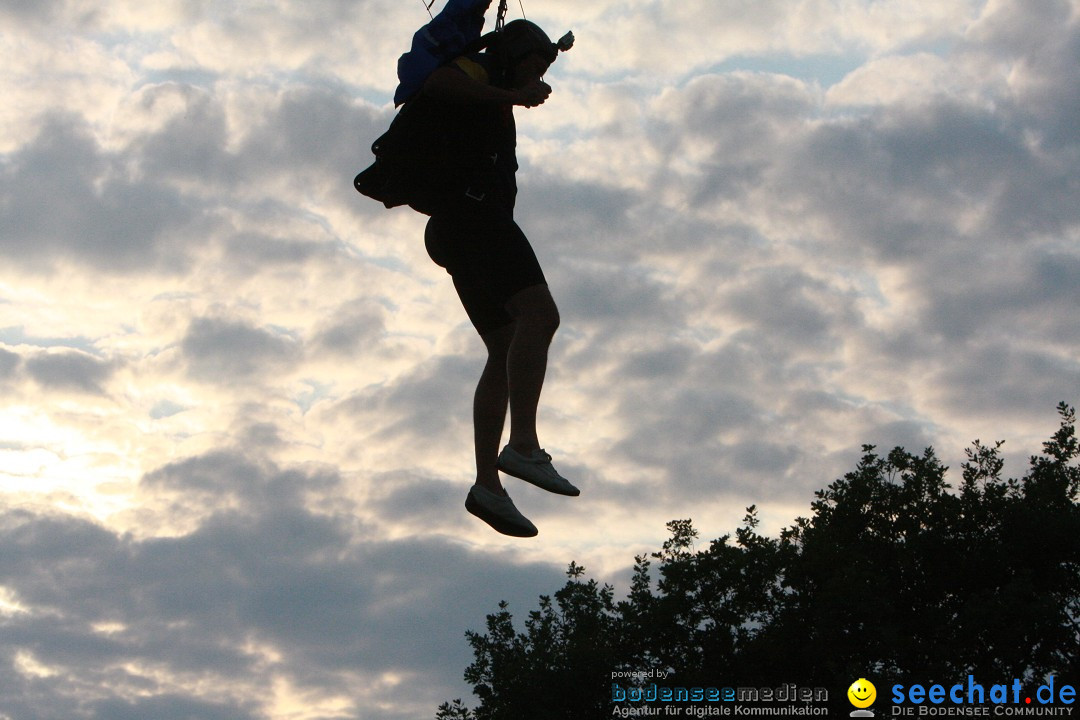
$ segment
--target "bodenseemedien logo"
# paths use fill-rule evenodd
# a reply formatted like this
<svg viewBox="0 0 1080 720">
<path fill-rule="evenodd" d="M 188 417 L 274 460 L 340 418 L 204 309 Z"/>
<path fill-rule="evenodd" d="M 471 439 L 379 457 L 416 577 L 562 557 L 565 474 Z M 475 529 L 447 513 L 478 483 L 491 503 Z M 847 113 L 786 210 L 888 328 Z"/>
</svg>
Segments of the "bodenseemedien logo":
<svg viewBox="0 0 1080 720">
<path fill-rule="evenodd" d="M 803 687 L 791 682 L 772 687 L 692 686 L 660 685 L 652 683 L 625 686 L 613 681 L 611 688 L 612 716 L 621 718 L 652 717 L 700 718 L 737 716 L 776 717 L 824 717 L 828 715 L 829 692 L 820 687 Z M 627 673 L 620 671 L 612 676 L 627 677 Z M 629 675 L 640 682 L 641 674 Z"/>
</svg>

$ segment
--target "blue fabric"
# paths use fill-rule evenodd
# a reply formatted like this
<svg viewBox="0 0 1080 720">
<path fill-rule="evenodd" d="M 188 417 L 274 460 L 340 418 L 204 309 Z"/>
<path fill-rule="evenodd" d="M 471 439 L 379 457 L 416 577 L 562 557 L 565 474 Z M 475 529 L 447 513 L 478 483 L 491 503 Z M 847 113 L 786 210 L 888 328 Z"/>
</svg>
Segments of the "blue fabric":
<svg viewBox="0 0 1080 720">
<path fill-rule="evenodd" d="M 410 51 L 403 54 L 398 61 L 397 71 L 399 82 L 394 98 L 395 105 L 401 105 L 419 90 L 429 75 L 442 64 L 460 55 L 467 45 L 480 37 L 485 19 L 478 8 L 489 6 L 490 0 L 449 0 L 443 10 L 414 34 Z"/>
</svg>

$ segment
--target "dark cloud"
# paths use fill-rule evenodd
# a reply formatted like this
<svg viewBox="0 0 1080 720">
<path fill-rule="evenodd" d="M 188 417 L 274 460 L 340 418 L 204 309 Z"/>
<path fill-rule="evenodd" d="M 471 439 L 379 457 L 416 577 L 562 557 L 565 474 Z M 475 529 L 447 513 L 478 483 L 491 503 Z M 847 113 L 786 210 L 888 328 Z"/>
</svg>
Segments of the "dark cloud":
<svg viewBox="0 0 1080 720">
<path fill-rule="evenodd" d="M 334 354 L 354 357 L 357 353 L 374 350 L 386 332 L 385 313 L 381 305 L 370 301 L 358 300 L 343 305 L 321 324 L 313 339 L 313 345 Z"/>
<path fill-rule="evenodd" d="M 397 440 L 415 448 L 423 448 L 428 455 L 436 455 L 443 449 L 471 441 L 471 432 L 465 431 L 471 422 L 471 405 L 473 393 L 485 361 L 478 355 L 465 356 L 438 356 L 420 365 L 393 383 L 368 388 L 337 404 L 330 413 L 358 423 L 358 435 L 374 442 Z"/>
<path fill-rule="evenodd" d="M 623 377 L 635 380 L 653 381 L 661 379 L 684 376 L 697 352 L 697 348 L 680 342 L 675 342 L 663 346 L 644 349 L 628 354 L 618 374 Z"/>
<path fill-rule="evenodd" d="M 181 348 L 190 373 L 197 378 L 210 381 L 256 379 L 264 372 L 289 366 L 299 359 L 300 343 L 283 332 L 257 327 L 243 320 L 218 317 L 203 317 L 192 321 L 181 343 Z"/>
<path fill-rule="evenodd" d="M 864 444 L 873 445 L 882 451 L 886 452 L 897 446 L 905 448 L 912 452 L 918 452 L 934 446 L 934 434 L 924 423 L 907 420 L 887 421 L 889 422 L 869 423 L 863 431 L 865 437 Z M 955 452 L 960 449 L 948 448 L 944 452 Z M 855 457 L 851 457 L 848 462 L 852 462 Z"/>
<path fill-rule="evenodd" d="M 333 248 L 327 245 L 309 241 L 275 237 L 251 233 L 244 233 L 229 238 L 225 244 L 230 271 L 246 274 L 255 275 L 269 268 L 280 266 L 302 267 L 305 263 L 314 258 L 327 258 L 333 256 Z"/>
<path fill-rule="evenodd" d="M 1007 327 L 1014 341 L 1022 342 L 1042 338 L 1066 344 L 1080 335 L 1080 320 L 1075 313 L 1058 312 L 1054 309 L 1080 304 L 1080 257 L 1055 249 L 1017 248 L 997 251 L 995 260 L 984 264 L 978 273 L 967 273 L 972 264 L 968 253 L 954 259 L 927 279 L 939 279 L 948 272 L 948 282 L 925 282 L 922 287 L 926 297 L 926 305 L 919 319 L 922 329 L 938 338 L 964 342 L 974 338 L 996 335 Z"/>
<path fill-rule="evenodd" d="M 244 454 L 228 450 L 221 450 L 169 464 L 144 476 L 141 483 L 150 490 L 164 490 L 181 496 L 204 495 L 220 501 L 225 498 L 242 501 L 239 505 L 254 510 L 281 505 L 286 506 L 301 502 L 304 493 L 316 489 L 325 490 L 336 486 L 340 480 L 333 474 L 319 474 L 298 476 L 295 472 L 279 470 L 274 464 L 254 461 Z M 252 443 L 250 433 L 244 443 L 250 447 Z"/>
<path fill-rule="evenodd" d="M 971 342 L 940 362 L 935 379 L 943 398 L 957 413 L 977 415 L 983 414 L 1025 416 L 1031 419 L 1046 417 L 1047 409 L 1064 400 L 1072 403 L 1080 387 L 1080 368 L 1074 356 L 1063 357 L 1040 348 L 1027 348 L 1020 344 L 1011 344 L 1000 339 L 993 341 Z"/>
<path fill-rule="evenodd" d="M 841 333 L 859 325 L 857 314 L 851 306 L 853 299 L 792 267 L 771 267 L 744 273 L 730 283 L 730 288 L 724 291 L 723 305 L 738 321 L 749 324 L 757 332 L 782 338 L 784 343 L 799 349 L 810 347 L 832 349 L 837 347 Z"/>
<path fill-rule="evenodd" d="M 104 392 L 102 385 L 111 376 L 115 369 L 113 364 L 95 357 L 75 351 L 64 351 L 35 355 L 26 360 L 25 367 L 27 374 L 38 383 L 46 388 L 63 390 L 68 389 L 94 394 L 100 394 Z"/>
<path fill-rule="evenodd" d="M 112 720 L 145 720 L 150 717 L 159 720 L 190 720 L 195 717 L 201 720 L 255 720 L 263 715 L 252 707 L 253 702 L 223 703 L 206 702 L 180 695 L 164 695 L 162 696 L 131 700 L 113 699 L 87 703 L 85 709 L 87 716 L 93 718 L 108 718 Z"/>
<path fill-rule="evenodd" d="M 829 244 L 831 252 L 870 253 L 885 261 L 915 264 L 942 248 L 973 240 L 963 226 L 975 207 L 994 207 L 994 201 L 1008 188 L 1008 179 L 999 172 L 1003 163 L 1015 170 L 1028 166 L 1031 159 L 1017 147 L 1021 138 L 1004 130 L 999 119 L 973 108 L 949 105 L 901 109 L 852 123 L 840 122 L 823 124 L 794 149 L 787 165 L 776 169 L 777 193 L 800 212 L 821 222 L 834 232 Z"/>
<path fill-rule="evenodd" d="M 6 379 L 12 376 L 23 360 L 19 354 L 0 348 L 0 378 Z"/>
<path fill-rule="evenodd" d="M 353 176 L 373 161 L 369 146 L 389 125 L 392 115 L 352 102 L 344 92 L 313 87 L 298 87 L 283 91 L 265 117 L 256 119 L 254 126 L 237 152 L 237 163 L 246 178 L 255 183 L 268 176 L 285 175 L 291 179 L 298 191 L 309 187 L 331 188 L 338 199 L 347 199 L 358 208 L 382 209 L 377 203 L 362 200 L 352 187 Z"/>
<path fill-rule="evenodd" d="M 201 182 L 207 189 L 235 183 L 238 177 L 233 156 L 226 151 L 227 136 L 226 115 L 220 99 L 211 90 L 178 83 L 164 83 L 143 88 L 137 97 L 137 106 L 150 116 L 160 114 L 159 105 L 169 109 L 170 115 L 159 130 L 139 137 L 133 142 L 129 152 L 138 163 L 144 177 L 192 180 Z"/>
<path fill-rule="evenodd" d="M 695 78 L 683 88 L 660 96 L 664 115 L 657 112 L 649 133 L 650 138 L 665 160 L 658 168 L 654 183 L 660 187 L 670 183 L 676 187 L 685 184 L 690 208 L 704 208 L 720 200 L 735 201 L 758 188 L 768 180 L 778 150 L 802 132 L 802 122 L 816 110 L 816 102 L 803 84 L 782 76 L 740 73 L 731 75 L 712 75 Z M 688 161 L 698 172 L 697 177 L 681 179 Z"/>
<path fill-rule="evenodd" d="M 679 307 L 679 298 L 671 296 L 670 288 L 650 276 L 646 269 L 635 263 L 615 264 L 591 264 L 572 257 L 558 260 L 549 282 L 556 300 L 564 308 L 563 313 L 569 326 L 587 328 L 609 336 L 624 336 L 632 332 L 646 332 L 650 329 L 664 334 L 684 322 L 685 307 Z"/>
<path fill-rule="evenodd" d="M 64 0 L 3 0 L 0 4 L 0 14 L 21 21 L 30 21 L 36 23 L 42 23 L 52 18 L 64 4 Z"/>
<path fill-rule="evenodd" d="M 45 113 L 40 119 L 37 135 L 0 163 L 0 254 L 22 267 L 46 269 L 61 261 L 81 262 L 102 273 L 149 271 L 183 273 L 198 250 L 220 236 L 227 237 L 227 252 L 242 264 L 306 260 L 316 254 L 328 255 L 331 247 L 293 238 L 260 238 L 249 233 L 229 233 L 220 216 L 225 205 L 251 207 L 253 216 L 269 223 L 275 214 L 284 219 L 302 217 L 293 197 L 286 204 L 267 194 L 249 195 L 248 189 L 277 178 L 298 195 L 311 187 L 330 191 L 336 202 L 347 202 L 356 213 L 374 213 L 379 207 L 359 202 L 350 179 L 371 160 L 367 146 L 390 122 L 386 114 L 347 101 L 342 93 L 308 88 L 286 91 L 267 116 L 246 119 L 253 127 L 240 147 L 231 147 L 227 117 L 222 98 L 212 89 L 169 82 L 144 86 L 134 94 L 124 112 L 152 117 L 151 128 L 133 136 L 126 146 L 103 148 L 87 120 L 73 113 Z M 339 243 L 338 238 L 324 237 L 324 243 Z"/>
<path fill-rule="evenodd" d="M 539 167 L 536 175 L 525 175 L 521 183 L 519 205 L 516 212 L 519 224 L 534 243 L 541 261 L 547 256 L 554 257 L 568 255 L 580 260 L 606 259 L 615 247 L 630 251 L 629 244 L 639 238 L 629 213 L 637 202 L 632 194 L 619 188 L 541 175 Z"/>
<path fill-rule="evenodd" d="M 176 271 L 183 269 L 185 253 L 174 243 L 179 230 L 197 220 L 198 216 L 178 193 L 151 178 L 133 179 L 124 172 L 124 161 L 101 149 L 81 119 L 68 115 L 46 114 L 36 137 L 0 165 L 0 251 L 10 263 L 25 267 L 50 267 L 60 259 L 87 263 L 92 269 L 107 273 L 150 269 Z"/>
<path fill-rule="evenodd" d="M 747 490 L 760 485 L 763 478 L 776 476 L 776 452 L 768 443 L 767 411 L 756 400 L 733 388 L 729 389 L 721 367 L 711 379 L 700 383 L 681 380 L 665 392 L 650 383 L 648 395 L 624 396 L 616 415 L 626 419 L 627 428 L 613 451 L 619 457 L 662 474 L 664 491 L 682 498 L 711 499 L 724 492 Z"/>
<path fill-rule="evenodd" d="M 449 482 L 444 478 L 422 477 L 408 471 L 398 470 L 381 474 L 372 478 L 375 489 L 375 504 L 379 509 L 379 514 L 384 517 L 412 521 L 418 524 L 435 524 L 446 517 L 448 509 L 463 506 L 467 489 L 465 485 Z M 460 514 L 460 519 L 465 522 L 465 516 Z"/>
<path fill-rule="evenodd" d="M 785 482 L 786 473 L 805 451 L 788 443 L 782 430 L 785 419 L 778 405 L 778 394 L 767 391 L 771 376 L 782 371 L 783 364 L 764 355 L 761 348 L 737 338 L 713 352 L 687 346 L 670 350 L 670 357 L 678 359 L 668 375 L 640 374 L 641 360 L 647 357 L 654 368 L 657 358 L 647 353 L 630 357 L 615 375 L 628 384 L 615 413 L 626 427 L 613 452 L 620 457 L 663 474 L 666 493 L 684 501 L 688 498 L 708 502 L 722 493 L 766 493 L 774 501 L 803 489 Z"/>
<path fill-rule="evenodd" d="M 993 10 L 969 33 L 972 49 L 1012 65 L 1010 83 L 1016 94 L 1014 111 L 1024 118 L 1029 130 L 1047 153 L 1070 152 L 1080 143 L 1080 131 L 1074 119 L 1080 114 L 1080 23 L 1074 5 L 1066 0 L 1052 0 L 1033 6 L 1018 0 L 996 3 Z"/>
</svg>

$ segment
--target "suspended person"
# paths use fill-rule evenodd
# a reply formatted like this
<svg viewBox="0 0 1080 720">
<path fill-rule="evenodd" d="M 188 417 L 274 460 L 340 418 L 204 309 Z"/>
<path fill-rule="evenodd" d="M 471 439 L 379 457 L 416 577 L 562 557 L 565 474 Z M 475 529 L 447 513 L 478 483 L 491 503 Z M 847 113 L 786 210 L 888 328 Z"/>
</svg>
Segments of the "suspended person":
<svg viewBox="0 0 1080 720">
<path fill-rule="evenodd" d="M 561 319 L 531 245 L 514 220 L 516 174 L 514 106 L 533 108 L 545 103 L 552 90 L 542 79 L 559 52 L 573 45 L 570 33 L 556 46 L 538 25 L 519 19 L 488 36 L 485 52 L 461 55 L 430 73 L 420 90 L 406 104 L 388 133 L 372 147 L 380 161 L 356 178 L 357 189 L 391 206 L 405 203 L 431 216 L 424 235 L 428 255 L 449 273 L 465 311 L 487 348 L 487 360 L 475 391 L 473 409 L 476 479 L 465 500 L 466 509 L 502 534 L 521 537 L 536 536 L 537 529 L 516 507 L 501 483 L 500 471 L 560 495 L 577 496 L 580 491 L 556 471 L 537 437 L 536 414 L 546 371 L 549 347 Z M 509 407 L 510 432 L 507 444 L 499 450 Z"/>
</svg>

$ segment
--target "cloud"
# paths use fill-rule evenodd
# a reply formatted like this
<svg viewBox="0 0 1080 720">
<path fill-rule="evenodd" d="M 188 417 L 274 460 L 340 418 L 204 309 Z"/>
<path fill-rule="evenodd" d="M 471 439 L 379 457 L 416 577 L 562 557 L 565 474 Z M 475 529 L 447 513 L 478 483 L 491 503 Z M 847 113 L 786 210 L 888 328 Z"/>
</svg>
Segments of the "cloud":
<svg viewBox="0 0 1080 720">
<path fill-rule="evenodd" d="M 463 447 L 468 434 L 464 431 L 471 418 L 471 398 L 482 364 L 478 368 L 476 356 L 459 357 L 445 354 L 420 365 L 404 377 L 396 378 L 393 383 L 369 387 L 340 402 L 332 409 L 333 417 L 349 423 L 365 442 L 381 446 L 395 446 L 406 452 L 408 448 L 423 449 L 425 458 L 445 457 L 444 453 L 455 444 Z"/>
<path fill-rule="evenodd" d="M 26 371 L 36 381 L 47 388 L 74 389 L 99 395 L 102 391 L 101 383 L 113 373 L 110 364 L 93 357 L 74 352 L 43 354 L 32 357 L 26 361 Z"/>
<path fill-rule="evenodd" d="M 183 256 L 174 244 L 176 231 L 196 218 L 175 191 L 147 182 L 137 182 L 124 176 L 111 157 L 102 151 L 80 119 L 65 115 L 47 116 L 37 136 L 11 159 L 0 176 L 0 191 L 4 198 L 0 211 L 0 250 L 10 262 L 26 267 L 48 267 L 59 260 L 82 261 L 103 272 L 128 271 L 161 267 L 181 261 Z"/>
<path fill-rule="evenodd" d="M 0 564 L 0 583 L 23 611 L 8 616 L 0 628 L 8 658 L 20 670 L 5 675 L 2 712 L 33 706 L 37 712 L 73 712 L 81 717 L 102 718 L 152 709 L 165 713 L 198 711 L 200 717 L 263 717 L 276 700 L 253 689 L 285 682 L 308 693 L 348 699 L 348 713 L 395 696 L 400 710 L 430 711 L 441 699 L 429 692 L 391 688 L 387 697 L 369 694 L 380 690 L 377 678 L 395 673 L 405 679 L 442 671 L 449 660 L 461 666 L 466 658 L 460 634 L 478 619 L 475 610 L 509 587 L 514 600 L 525 604 L 537 590 L 558 580 L 546 565 L 510 563 L 437 537 L 380 541 L 348 515 L 315 513 L 305 508 L 301 495 L 332 490 L 341 479 L 321 472 L 279 468 L 240 452 L 223 449 L 163 467 L 144 478 L 145 491 L 203 496 L 213 509 L 194 531 L 172 537 L 136 538 L 115 533 L 96 523 L 55 512 L 6 511 L 0 518 L 0 535 L 8 550 Z M 257 494 L 260 500 L 231 509 L 220 501 L 232 495 L 251 501 Z"/>
<path fill-rule="evenodd" d="M 333 354 L 348 357 L 353 357 L 377 346 L 382 339 L 386 329 L 384 317 L 385 313 L 379 306 L 367 301 L 354 301 L 344 305 L 325 321 L 313 340 L 315 345 Z"/>
<path fill-rule="evenodd" d="M 0 348 L 0 378 L 7 378 L 11 376 L 21 363 L 21 357 L 16 353 Z"/>
<path fill-rule="evenodd" d="M 46 0 L 42 2 L 35 2 L 31 0 L 9 0 L 0 5 L 0 12 L 17 20 L 26 21 L 41 21 L 49 18 L 56 12 L 57 8 L 63 4 L 63 0 Z"/>
<path fill-rule="evenodd" d="M 708 70 L 733 59 L 740 62 L 779 55 L 799 59 L 815 56 L 851 54 L 862 57 L 894 53 L 913 46 L 930 45 L 950 40 L 965 29 L 978 14 L 981 4 L 973 0 L 952 0 L 929 7 L 900 1 L 871 3 L 810 1 L 792 5 L 781 0 L 762 2 L 739 1 L 718 3 L 701 0 L 672 4 L 656 0 L 638 4 L 631 12 L 617 3 L 602 3 L 591 13 L 564 13 L 558 19 L 577 28 L 581 38 L 604 38 L 603 42 L 581 44 L 580 53 L 573 59 L 600 77 L 627 73 L 628 69 L 647 76 L 685 79 L 695 71 Z"/>
<path fill-rule="evenodd" d="M 46 349 L 29 349 L 22 345 L 14 352 L 0 348 L 0 379 L 11 383 L 8 398 L 14 401 L 27 391 L 26 380 L 32 381 L 36 387 L 33 393 L 61 394 L 70 393 L 92 396 L 107 396 L 106 385 L 123 366 L 120 360 L 102 358 L 90 352 L 63 347 L 50 347 Z"/>
<path fill-rule="evenodd" d="M 259 376 L 267 371 L 292 365 L 299 359 L 298 342 L 284 333 L 257 327 L 239 319 L 205 317 L 194 319 L 181 343 L 181 350 L 186 360 L 190 372 L 194 377 L 207 380 L 241 380 Z"/>
</svg>

